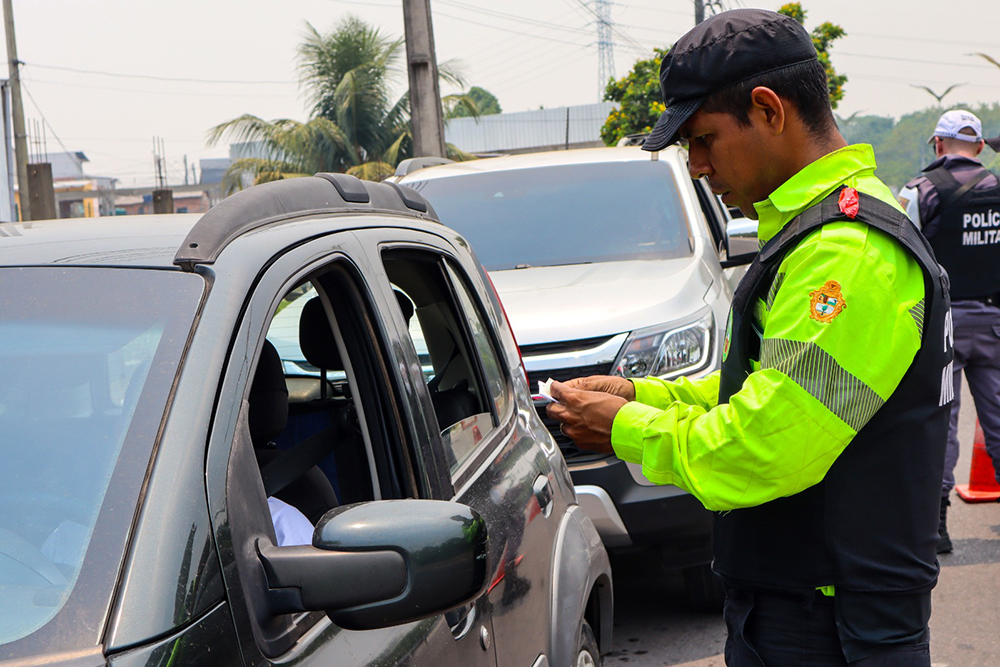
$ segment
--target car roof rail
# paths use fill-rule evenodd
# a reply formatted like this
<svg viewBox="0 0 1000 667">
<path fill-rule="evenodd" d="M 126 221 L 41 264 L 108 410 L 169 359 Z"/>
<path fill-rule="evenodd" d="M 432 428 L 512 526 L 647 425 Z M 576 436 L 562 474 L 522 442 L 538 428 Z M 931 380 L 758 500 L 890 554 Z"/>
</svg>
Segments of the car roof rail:
<svg viewBox="0 0 1000 667">
<path fill-rule="evenodd" d="M 292 178 L 260 184 L 236 193 L 222 201 L 203 215 L 189 232 L 176 254 L 173 263 L 187 271 L 193 271 L 196 265 L 213 263 L 228 244 L 243 234 L 269 224 L 320 214 L 367 213 L 393 213 L 438 222 L 436 213 L 427 201 L 412 188 L 391 183 L 378 183 L 360 180 L 347 174 L 321 173 L 311 177 Z"/>
<path fill-rule="evenodd" d="M 454 163 L 455 161 L 444 157 L 428 156 L 420 157 L 409 158 L 401 161 L 397 167 L 394 175 L 398 177 L 406 176 L 414 171 L 428 167 Z"/>
</svg>

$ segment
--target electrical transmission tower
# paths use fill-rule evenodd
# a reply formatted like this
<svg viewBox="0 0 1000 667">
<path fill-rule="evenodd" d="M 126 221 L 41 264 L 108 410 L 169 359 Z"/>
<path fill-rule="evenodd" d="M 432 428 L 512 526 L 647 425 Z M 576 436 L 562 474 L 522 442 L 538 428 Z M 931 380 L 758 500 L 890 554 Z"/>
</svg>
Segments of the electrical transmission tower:
<svg viewBox="0 0 1000 667">
<path fill-rule="evenodd" d="M 615 76 L 612 29 L 613 25 L 611 17 L 611 0 L 594 0 L 597 27 L 599 54 L 599 67 L 598 76 L 599 92 L 598 99 L 602 100 L 609 79 Z"/>
</svg>

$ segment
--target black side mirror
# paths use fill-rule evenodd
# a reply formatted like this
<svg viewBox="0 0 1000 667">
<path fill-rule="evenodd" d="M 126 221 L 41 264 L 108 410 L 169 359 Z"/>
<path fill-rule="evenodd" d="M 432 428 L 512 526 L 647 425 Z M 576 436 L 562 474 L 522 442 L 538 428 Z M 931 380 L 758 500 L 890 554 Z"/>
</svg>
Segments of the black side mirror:
<svg viewBox="0 0 1000 667">
<path fill-rule="evenodd" d="M 362 503 L 333 509 L 323 516 L 314 532 L 313 546 L 276 547 L 262 540 L 258 544 L 259 555 L 266 574 L 272 611 L 276 614 L 300 611 L 325 611 L 334 623 L 346 629 L 360 630 L 389 627 L 442 613 L 477 598 L 486 586 L 488 573 L 487 531 L 484 519 L 473 509 L 455 502 L 409 499 Z"/>
<path fill-rule="evenodd" d="M 727 259 L 721 262 L 722 269 L 745 265 L 751 263 L 758 253 L 759 245 L 757 233 L 758 225 L 757 221 L 744 217 L 738 217 L 729 221 L 726 228 L 727 240 Z"/>
</svg>

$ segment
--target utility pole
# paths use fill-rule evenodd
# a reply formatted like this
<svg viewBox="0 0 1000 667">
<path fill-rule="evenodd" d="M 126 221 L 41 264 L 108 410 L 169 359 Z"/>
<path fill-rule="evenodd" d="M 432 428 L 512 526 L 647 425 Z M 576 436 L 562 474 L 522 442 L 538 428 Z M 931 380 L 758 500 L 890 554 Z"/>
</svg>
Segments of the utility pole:
<svg viewBox="0 0 1000 667">
<path fill-rule="evenodd" d="M 700 24 L 704 19 L 704 9 L 703 0 L 694 0 L 695 16 L 695 25 Z"/>
<path fill-rule="evenodd" d="M 446 157 L 443 122 L 430 7 L 430 0 L 403 0 L 404 26 L 407 58 L 413 141 L 413 153 L 415 157 L 433 156 Z"/>
<path fill-rule="evenodd" d="M 17 56 L 12 5 L 12 0 L 3 0 L 3 4 L 11 93 L 13 129 L 15 146 L 15 156 L 18 186 L 18 196 L 21 221 L 32 221 L 30 202 L 30 195 L 28 181 L 28 161 L 26 135 L 19 72 L 20 63 Z"/>
</svg>

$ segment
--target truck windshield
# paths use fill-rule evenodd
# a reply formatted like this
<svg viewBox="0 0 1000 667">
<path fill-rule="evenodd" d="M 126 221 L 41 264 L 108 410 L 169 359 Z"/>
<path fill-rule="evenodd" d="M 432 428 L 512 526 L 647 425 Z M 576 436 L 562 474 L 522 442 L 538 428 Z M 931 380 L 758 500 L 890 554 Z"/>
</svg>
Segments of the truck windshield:
<svg viewBox="0 0 1000 667">
<path fill-rule="evenodd" d="M 138 494 L 164 407 L 205 283 L 199 276 L 170 271 L 85 268 L 0 268 L 0 644 L 8 644 L 37 631 L 55 617 L 72 597 L 103 599 L 107 605 Z M 100 576 L 88 580 L 85 565 L 90 551 L 98 551 Z M 114 497 L 113 519 L 99 520 L 105 500 Z M 125 462 L 133 464 L 127 483 L 116 484 Z"/>
<path fill-rule="evenodd" d="M 688 224 L 671 168 L 665 162 L 646 160 L 579 164 L 504 170 L 406 182 L 426 197 L 444 223 L 466 237 L 487 269 L 492 270 L 631 260 L 658 260 L 690 256 Z"/>
</svg>

